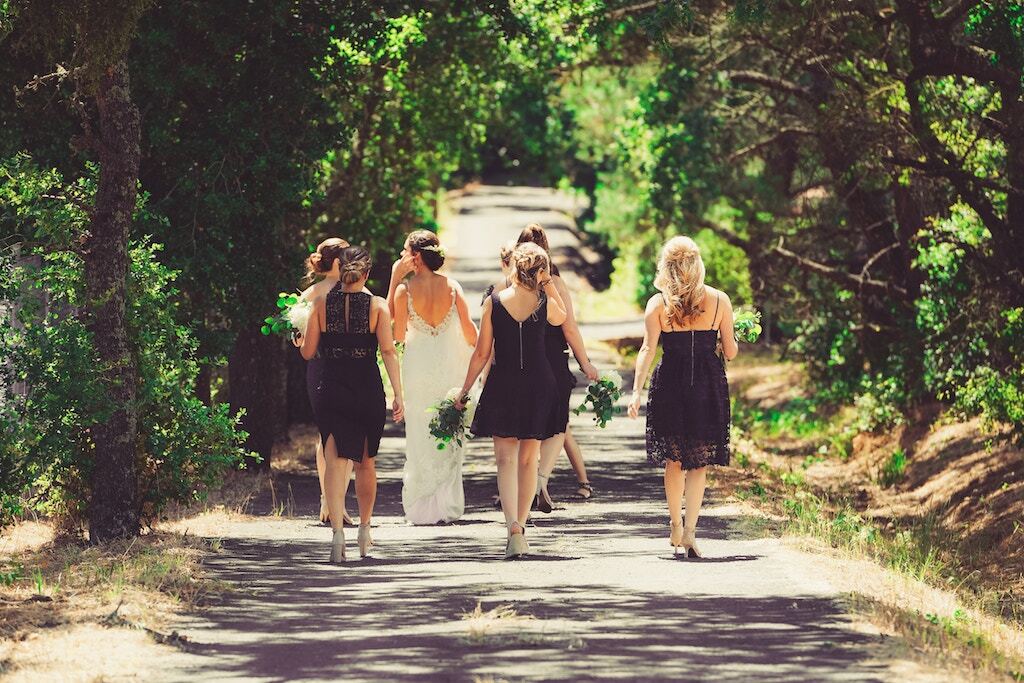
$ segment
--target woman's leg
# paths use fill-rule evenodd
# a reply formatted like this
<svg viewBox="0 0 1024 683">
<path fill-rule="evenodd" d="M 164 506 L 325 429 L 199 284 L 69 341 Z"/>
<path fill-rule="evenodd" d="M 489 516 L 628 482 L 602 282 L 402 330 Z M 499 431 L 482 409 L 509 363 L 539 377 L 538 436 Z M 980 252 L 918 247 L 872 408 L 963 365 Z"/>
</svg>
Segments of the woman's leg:
<svg viewBox="0 0 1024 683">
<path fill-rule="evenodd" d="M 536 489 L 541 441 L 534 439 L 518 441 L 518 503 L 516 520 L 524 529 L 529 514 Z"/>
<path fill-rule="evenodd" d="M 667 504 L 671 522 L 674 527 L 682 527 L 682 508 L 684 492 L 684 473 L 679 462 L 669 461 L 665 465 L 664 481 Z M 689 505 L 687 505 L 687 514 L 689 514 Z"/>
<path fill-rule="evenodd" d="M 685 528 L 691 532 L 695 530 L 697 524 L 706 486 L 706 480 L 707 466 L 685 472 L 685 498 L 686 502 L 685 517 Z"/>
<path fill-rule="evenodd" d="M 344 494 L 345 486 L 344 476 L 351 462 L 340 457 L 337 452 L 334 436 L 330 435 L 323 450 L 324 458 L 324 492 L 329 512 L 331 525 L 334 531 L 343 527 Z"/>
<path fill-rule="evenodd" d="M 510 534 L 512 530 L 512 526 L 516 521 L 516 513 L 518 505 L 518 476 L 516 462 L 519 440 L 512 438 L 493 438 L 497 471 L 497 485 L 503 513 Z"/>
<path fill-rule="evenodd" d="M 344 474 L 344 485 L 342 495 L 344 520 L 346 524 L 355 524 L 347 512 L 347 492 L 350 486 L 355 465 L 354 461 L 345 459 L 346 467 Z"/>
<path fill-rule="evenodd" d="M 556 461 L 562 450 L 566 437 L 566 433 L 562 432 L 540 442 L 539 453 L 539 473 L 535 493 L 543 496 L 548 505 L 553 504 L 547 488 L 548 479 L 553 471 Z"/>
<path fill-rule="evenodd" d="M 375 467 L 375 458 L 369 456 L 367 446 L 365 442 L 361 461 L 354 464 L 356 476 L 356 491 L 361 527 L 370 525 L 377 492 L 377 479 Z"/>
<path fill-rule="evenodd" d="M 564 448 L 569 459 L 579 484 L 589 483 L 588 475 L 583 454 L 572 432 L 571 427 L 566 430 Z M 591 496 L 589 489 L 580 488 L 577 494 L 584 498 L 588 498 Z"/>
<path fill-rule="evenodd" d="M 315 458 L 316 467 L 320 489 L 320 511 L 319 516 L 321 523 L 329 522 L 330 517 L 327 502 L 325 484 L 325 477 L 326 467 L 322 441 L 318 436 L 317 440 Z"/>
</svg>

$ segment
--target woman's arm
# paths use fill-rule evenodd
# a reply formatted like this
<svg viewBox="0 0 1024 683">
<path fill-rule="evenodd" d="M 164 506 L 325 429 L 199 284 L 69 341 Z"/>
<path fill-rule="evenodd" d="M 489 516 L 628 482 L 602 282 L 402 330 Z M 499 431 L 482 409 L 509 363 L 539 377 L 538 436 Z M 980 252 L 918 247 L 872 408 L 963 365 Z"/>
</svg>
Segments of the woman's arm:
<svg viewBox="0 0 1024 683">
<path fill-rule="evenodd" d="M 397 351 L 395 347 L 392 332 L 391 320 L 386 301 L 376 296 L 373 300 L 374 307 L 378 309 L 375 331 L 383 362 L 394 392 L 392 407 L 394 422 L 401 422 L 404 417 L 404 403 L 400 369 Z"/>
<path fill-rule="evenodd" d="M 469 346 L 475 346 L 478 338 L 478 331 L 476 326 L 472 320 L 466 300 L 462 289 L 458 282 L 452 280 L 448 280 L 455 293 L 455 304 L 464 338 Z"/>
<path fill-rule="evenodd" d="M 405 342 L 408 330 L 408 299 L 409 293 L 407 284 L 401 283 L 394 292 L 392 312 L 393 314 L 393 335 L 396 342 Z"/>
<path fill-rule="evenodd" d="M 410 253 L 394 262 L 392 268 L 392 272 L 387 299 L 387 304 L 389 312 L 391 316 L 395 316 L 396 306 L 395 298 L 397 289 L 407 275 L 413 271 L 413 257 Z"/>
<path fill-rule="evenodd" d="M 320 338 L 321 330 L 321 322 L 325 316 L 325 301 L 324 297 L 318 297 L 314 300 L 312 310 L 307 321 L 306 330 L 302 337 L 300 348 L 300 353 L 305 360 L 310 360 L 316 355 Z"/>
<path fill-rule="evenodd" d="M 728 296 L 723 293 L 721 295 L 724 299 L 724 312 L 719 328 L 723 354 L 726 360 L 732 361 L 738 354 L 738 345 L 736 341 L 733 323 L 733 312 L 730 300 Z"/>
<path fill-rule="evenodd" d="M 550 325 L 561 326 L 564 322 L 566 318 L 566 306 L 552 278 L 546 270 L 541 270 L 538 274 L 538 282 L 544 283 L 543 288 L 544 293 L 548 296 L 549 304 L 547 307 L 547 319 Z"/>
<path fill-rule="evenodd" d="M 491 323 L 491 315 L 492 305 L 490 297 L 484 304 L 481 317 L 481 325 L 474 351 L 471 357 L 465 380 L 457 404 L 460 409 L 465 404 L 463 400 L 482 371 L 490 361 L 493 342 L 493 329 Z"/>
<path fill-rule="evenodd" d="M 562 325 L 562 329 L 566 339 L 581 369 L 590 381 L 596 381 L 599 376 L 597 369 L 590 361 L 586 351 L 584 341 L 575 318 L 573 304 L 569 291 L 561 277 L 555 275 L 554 283 L 560 294 L 566 309 L 566 318 Z"/>
<path fill-rule="evenodd" d="M 649 300 L 645 313 L 645 333 L 643 342 L 637 357 L 636 362 L 633 390 L 628 406 L 628 413 L 631 418 L 638 417 L 642 390 L 655 355 L 661 332 L 661 315 L 664 305 L 661 295 L 656 295 Z"/>
</svg>

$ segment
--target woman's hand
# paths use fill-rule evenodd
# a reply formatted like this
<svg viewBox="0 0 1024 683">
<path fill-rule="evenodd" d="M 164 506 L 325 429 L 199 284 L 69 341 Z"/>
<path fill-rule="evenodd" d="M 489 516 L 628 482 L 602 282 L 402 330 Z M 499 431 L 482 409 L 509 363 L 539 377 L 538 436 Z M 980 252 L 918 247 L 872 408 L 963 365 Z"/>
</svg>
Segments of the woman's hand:
<svg viewBox="0 0 1024 683">
<path fill-rule="evenodd" d="M 454 403 L 454 407 L 460 411 L 464 410 L 468 401 L 468 391 L 462 391 L 456 399 Z"/>
<path fill-rule="evenodd" d="M 639 416 L 640 403 L 641 401 L 640 392 L 633 391 L 628 405 L 628 416 L 634 419 Z"/>
<path fill-rule="evenodd" d="M 595 382 L 598 380 L 600 375 L 596 367 L 589 361 L 580 365 L 582 371 L 590 382 Z"/>
<path fill-rule="evenodd" d="M 291 340 L 294 346 L 301 349 L 302 343 L 302 334 L 295 330 L 291 336 Z"/>
<path fill-rule="evenodd" d="M 393 400 L 392 407 L 393 419 L 395 423 L 399 423 L 403 421 L 404 417 L 404 403 L 402 398 L 396 396 Z"/>
<path fill-rule="evenodd" d="M 406 254 L 396 261 L 394 263 L 392 269 L 392 279 L 399 281 L 403 279 L 409 274 L 414 271 L 414 256 L 411 254 Z"/>
</svg>

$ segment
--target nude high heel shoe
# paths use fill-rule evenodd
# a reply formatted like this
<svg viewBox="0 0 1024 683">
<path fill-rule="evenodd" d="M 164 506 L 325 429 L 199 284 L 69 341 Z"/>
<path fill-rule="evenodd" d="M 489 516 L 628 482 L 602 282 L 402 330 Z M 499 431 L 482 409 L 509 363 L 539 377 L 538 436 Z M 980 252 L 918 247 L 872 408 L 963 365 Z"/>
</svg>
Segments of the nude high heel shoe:
<svg viewBox="0 0 1024 683">
<path fill-rule="evenodd" d="M 526 555 L 530 548 L 526 542 L 524 530 L 521 525 L 515 524 L 519 529 L 518 533 L 513 532 L 509 536 L 507 543 L 505 555 L 505 559 L 515 559 Z"/>
<path fill-rule="evenodd" d="M 344 563 L 346 559 L 345 554 L 345 542 L 344 529 L 341 527 L 335 530 L 334 529 L 331 547 L 330 562 L 336 564 Z"/>
<path fill-rule="evenodd" d="M 695 532 L 695 528 L 684 528 L 682 544 L 686 551 L 686 556 L 689 558 L 703 558 L 704 556 L 696 545 Z"/>
<path fill-rule="evenodd" d="M 369 549 L 373 544 L 373 543 L 370 533 L 370 524 L 364 525 L 360 524 L 358 530 L 357 542 L 359 547 L 359 553 L 361 558 L 367 557 Z"/>
<path fill-rule="evenodd" d="M 677 524 L 670 522 L 670 544 L 674 549 L 674 556 L 678 556 L 679 548 L 683 546 L 683 541 L 684 535 L 682 523 Z"/>
</svg>

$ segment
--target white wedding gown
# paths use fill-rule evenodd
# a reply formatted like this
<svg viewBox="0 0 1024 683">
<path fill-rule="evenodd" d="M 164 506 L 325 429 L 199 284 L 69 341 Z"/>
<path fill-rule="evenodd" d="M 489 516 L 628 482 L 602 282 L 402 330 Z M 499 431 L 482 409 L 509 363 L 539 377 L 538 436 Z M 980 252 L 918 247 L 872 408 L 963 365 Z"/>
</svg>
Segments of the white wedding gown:
<svg viewBox="0 0 1024 683">
<path fill-rule="evenodd" d="M 414 310 L 411 291 L 408 296 L 409 323 L 402 367 L 402 374 L 405 393 L 405 413 L 407 452 L 403 476 L 402 502 L 406 520 L 414 524 L 431 524 L 458 519 L 464 513 L 464 495 L 462 479 L 463 448 L 453 442 L 444 450 L 438 450 L 436 439 L 429 434 L 429 423 L 433 415 L 428 409 L 441 401 L 450 390 L 462 386 L 473 349 L 466 342 L 461 329 L 453 290 L 451 305 L 444 319 L 436 326 L 431 326 Z"/>
</svg>

